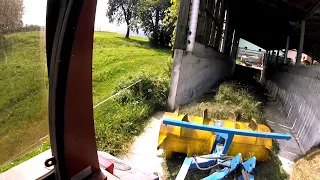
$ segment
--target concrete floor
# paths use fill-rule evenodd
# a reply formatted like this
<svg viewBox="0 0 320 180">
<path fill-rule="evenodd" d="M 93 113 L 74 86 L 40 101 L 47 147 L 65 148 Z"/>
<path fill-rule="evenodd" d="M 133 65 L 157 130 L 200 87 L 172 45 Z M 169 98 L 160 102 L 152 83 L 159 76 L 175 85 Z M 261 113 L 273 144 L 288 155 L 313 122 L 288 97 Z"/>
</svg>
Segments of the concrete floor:
<svg viewBox="0 0 320 180">
<path fill-rule="evenodd" d="M 303 153 L 300 148 L 298 143 L 293 135 L 292 131 L 291 133 L 291 128 L 287 125 L 285 121 L 286 119 L 285 115 L 282 112 L 280 106 L 278 106 L 276 102 L 269 101 L 268 103 L 267 101 L 265 108 L 264 107 L 264 112 L 267 122 L 269 126 L 273 131 L 273 132 L 280 133 L 288 133 L 292 135 L 292 139 L 288 141 L 284 140 L 276 140 L 278 141 L 280 150 L 278 155 L 280 160 L 282 161 L 282 166 L 285 171 L 289 174 L 293 173 L 292 172 L 293 165 L 296 160 L 303 155 Z"/>
<path fill-rule="evenodd" d="M 136 138 L 131 148 L 128 153 L 119 158 L 128 162 L 132 166 L 146 173 L 149 173 L 157 175 L 160 177 L 166 176 L 162 166 L 165 160 L 162 158 L 163 150 L 157 150 L 158 142 L 158 138 L 163 112 L 157 112 L 151 119 L 146 127 L 144 132 L 140 136 Z"/>
</svg>

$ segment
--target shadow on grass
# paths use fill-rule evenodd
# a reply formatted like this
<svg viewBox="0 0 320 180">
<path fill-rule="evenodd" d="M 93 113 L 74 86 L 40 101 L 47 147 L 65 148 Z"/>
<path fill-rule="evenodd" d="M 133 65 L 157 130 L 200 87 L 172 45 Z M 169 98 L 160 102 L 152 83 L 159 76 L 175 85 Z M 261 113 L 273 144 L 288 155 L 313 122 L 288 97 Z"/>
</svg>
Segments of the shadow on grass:
<svg viewBox="0 0 320 180">
<path fill-rule="evenodd" d="M 148 41 L 141 40 L 137 39 L 132 39 L 128 38 L 130 39 L 123 37 L 114 37 L 121 40 L 123 40 L 129 43 L 139 45 L 134 47 L 136 47 L 148 49 L 152 49 L 157 52 L 169 54 L 167 55 L 170 55 L 172 54 L 172 52 L 170 48 L 163 48 L 151 46 L 151 43 Z"/>
<path fill-rule="evenodd" d="M 273 140 L 273 148 L 271 154 L 270 152 L 271 158 L 271 160 L 267 162 L 258 162 L 254 172 L 255 176 L 255 179 L 260 180 L 270 180 L 268 179 L 276 180 L 280 180 L 289 179 L 289 177 L 287 173 L 285 172 L 284 171 L 281 166 L 282 164 L 280 160 L 277 155 L 278 154 L 280 150 L 278 142 L 275 140 Z"/>
<path fill-rule="evenodd" d="M 123 40 L 129 43 L 133 43 L 138 44 L 142 46 L 148 46 L 148 48 L 150 44 L 149 41 L 145 41 L 136 39 L 132 39 L 123 37 L 117 37 L 115 38 Z"/>
<path fill-rule="evenodd" d="M 178 174 L 181 167 L 186 156 L 186 155 L 178 153 L 175 153 L 170 160 L 167 160 L 163 162 L 162 166 L 165 172 L 164 175 L 165 176 L 164 179 L 175 179 Z M 209 175 L 209 171 L 193 170 L 194 171 L 189 171 L 185 179 L 188 180 L 192 180 L 201 179 L 206 177 Z"/>
<path fill-rule="evenodd" d="M 0 63 L 3 60 L 5 60 L 7 55 L 9 54 L 12 49 L 12 43 L 4 37 L 5 36 L 0 35 Z"/>
</svg>

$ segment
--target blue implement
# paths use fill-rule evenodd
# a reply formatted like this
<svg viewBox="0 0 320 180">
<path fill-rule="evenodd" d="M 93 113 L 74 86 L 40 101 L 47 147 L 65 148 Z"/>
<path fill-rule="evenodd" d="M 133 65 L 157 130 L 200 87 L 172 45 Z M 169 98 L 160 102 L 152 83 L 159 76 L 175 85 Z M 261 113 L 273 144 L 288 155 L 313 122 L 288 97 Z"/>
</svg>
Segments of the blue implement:
<svg viewBox="0 0 320 180">
<path fill-rule="evenodd" d="M 201 130 L 219 133 L 222 133 L 230 135 L 238 135 L 256 137 L 265 138 L 280 139 L 289 140 L 291 139 L 291 135 L 289 134 L 271 133 L 261 132 L 251 131 L 236 129 L 226 128 L 222 127 L 212 126 L 207 125 L 199 124 L 188 122 L 180 121 L 168 119 L 164 119 L 163 122 L 166 125 L 170 125 L 188 128 Z"/>
<path fill-rule="evenodd" d="M 218 180 L 223 179 L 227 176 L 233 172 L 238 168 L 241 170 L 241 175 L 236 175 L 237 180 L 254 180 L 254 176 L 249 173 L 252 173 L 256 165 L 256 159 L 257 158 L 253 157 L 244 162 L 241 161 L 241 155 L 240 153 L 231 159 L 230 157 L 225 156 L 230 146 L 235 135 L 239 135 L 246 136 L 263 138 L 282 139 L 287 140 L 291 139 L 291 134 L 284 134 L 252 131 L 237 129 L 226 128 L 217 126 L 211 126 L 182 121 L 173 120 L 169 119 L 164 119 L 163 122 L 165 125 L 169 125 L 182 127 L 186 128 L 202 130 L 216 133 L 216 137 L 213 146 L 212 154 L 206 155 L 205 156 L 185 158 L 185 159 L 177 177 L 175 178 L 178 180 L 184 180 L 189 170 L 197 168 L 201 170 L 215 170 L 215 172 L 203 179 L 206 180 Z M 233 173 L 233 177 L 235 177 Z"/>
<path fill-rule="evenodd" d="M 224 178 L 225 176 L 229 174 L 236 169 L 241 162 L 241 154 L 239 154 L 236 156 L 231 160 L 227 162 L 228 164 L 229 162 L 231 167 L 225 167 L 221 170 L 212 174 L 205 178 L 202 179 L 205 180 L 219 180 Z"/>
</svg>

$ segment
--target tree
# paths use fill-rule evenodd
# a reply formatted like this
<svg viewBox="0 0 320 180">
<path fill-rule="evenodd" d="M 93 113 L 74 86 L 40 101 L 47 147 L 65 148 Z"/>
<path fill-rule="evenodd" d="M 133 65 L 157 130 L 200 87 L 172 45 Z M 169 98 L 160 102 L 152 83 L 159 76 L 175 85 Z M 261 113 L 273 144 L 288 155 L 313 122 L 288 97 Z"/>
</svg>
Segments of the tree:
<svg viewBox="0 0 320 180">
<path fill-rule="evenodd" d="M 176 28 L 178 16 L 179 10 L 180 0 L 172 0 L 172 4 L 167 10 L 167 14 L 164 19 L 165 26 L 168 27 L 174 27 L 174 31 L 173 31 L 171 40 L 170 45 L 173 46 L 175 39 L 176 32 Z"/>
<path fill-rule="evenodd" d="M 118 24 L 123 23 L 125 22 L 127 25 L 127 29 L 126 38 L 129 38 L 130 32 L 130 30 L 134 31 L 138 31 L 138 22 L 137 24 L 138 18 L 138 14 L 139 0 L 109 0 L 108 2 L 107 17 L 109 18 L 109 22 L 111 22 L 111 23 L 116 21 Z"/>
<path fill-rule="evenodd" d="M 23 2 L 22 0 L 0 0 L 0 35 L 7 33 L 5 32 L 9 32 L 13 29 L 17 29 L 23 27 L 22 16 L 24 11 Z"/>
<path fill-rule="evenodd" d="M 139 13 L 139 17 L 141 24 L 141 26 L 146 35 L 148 36 L 151 41 L 152 45 L 159 46 L 168 46 L 169 43 L 171 38 L 174 27 L 169 27 L 164 25 L 163 19 L 165 18 L 167 11 L 168 7 L 172 6 L 171 5 L 170 0 L 140 0 Z"/>
</svg>

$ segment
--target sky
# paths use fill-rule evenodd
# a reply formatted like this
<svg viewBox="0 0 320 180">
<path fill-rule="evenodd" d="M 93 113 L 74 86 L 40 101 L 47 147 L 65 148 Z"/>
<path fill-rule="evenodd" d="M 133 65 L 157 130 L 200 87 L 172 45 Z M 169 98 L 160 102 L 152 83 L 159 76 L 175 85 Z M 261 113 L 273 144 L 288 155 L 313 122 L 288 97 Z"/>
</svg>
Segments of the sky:
<svg viewBox="0 0 320 180">
<path fill-rule="evenodd" d="M 24 24 L 32 24 L 41 26 L 45 26 L 46 12 L 46 0 L 24 0 L 24 11 L 25 11 L 22 19 Z M 108 0 L 98 0 L 97 5 L 96 13 L 95 26 L 95 30 L 103 31 L 116 32 L 120 33 L 121 34 L 125 34 L 126 32 L 126 24 L 122 24 L 118 25 L 115 23 L 109 23 L 108 19 L 106 16 L 106 12 Z M 131 32 L 132 35 L 135 35 L 144 36 L 143 32 L 139 32 L 139 34 L 134 33 L 136 32 Z"/>
<path fill-rule="evenodd" d="M 264 49 L 260 47 L 255 45 L 255 44 L 250 43 L 250 42 L 243 39 L 240 39 L 239 43 L 239 47 L 243 47 L 241 48 L 247 47 L 248 49 L 258 51 L 259 49 L 263 50 Z"/>
<path fill-rule="evenodd" d="M 32 24 L 41 26 L 45 26 L 46 12 L 46 0 L 24 0 L 24 3 L 25 11 L 22 19 L 24 24 Z M 106 12 L 107 8 L 108 0 L 98 0 L 97 3 L 96 13 L 95 24 L 95 30 L 99 31 L 103 31 L 116 32 L 121 34 L 125 34 L 126 32 L 126 24 L 121 24 L 119 25 L 115 23 L 109 23 L 108 19 L 106 16 Z M 243 47 L 247 46 L 249 50 L 250 49 L 254 50 L 263 49 L 249 42 L 242 39 L 241 38 L 239 45 L 241 47 Z M 134 35 L 145 36 L 141 30 L 138 35 L 134 32 L 131 32 L 131 35 Z"/>
</svg>

